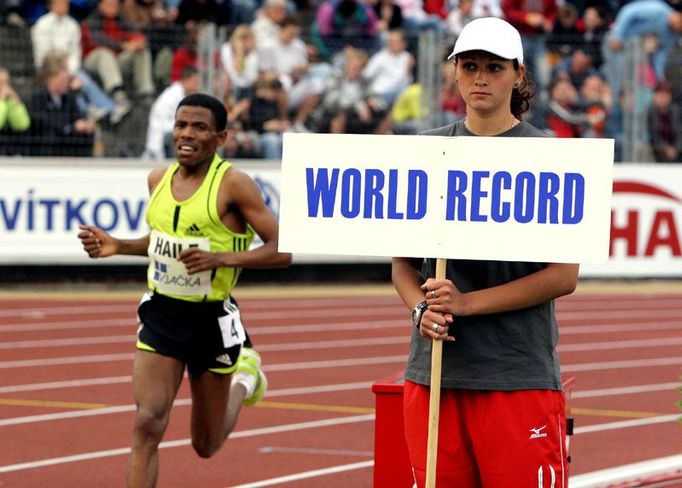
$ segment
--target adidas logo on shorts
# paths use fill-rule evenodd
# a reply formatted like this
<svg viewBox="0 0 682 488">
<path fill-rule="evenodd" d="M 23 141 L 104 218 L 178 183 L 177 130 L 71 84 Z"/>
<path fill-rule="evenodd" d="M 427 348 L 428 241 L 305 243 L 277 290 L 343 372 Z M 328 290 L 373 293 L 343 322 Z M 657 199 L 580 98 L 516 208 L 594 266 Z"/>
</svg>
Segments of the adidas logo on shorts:
<svg viewBox="0 0 682 488">
<path fill-rule="evenodd" d="M 229 355 L 227 354 L 223 354 L 215 358 L 216 361 L 226 365 L 231 366 L 233 363 Z"/>
</svg>

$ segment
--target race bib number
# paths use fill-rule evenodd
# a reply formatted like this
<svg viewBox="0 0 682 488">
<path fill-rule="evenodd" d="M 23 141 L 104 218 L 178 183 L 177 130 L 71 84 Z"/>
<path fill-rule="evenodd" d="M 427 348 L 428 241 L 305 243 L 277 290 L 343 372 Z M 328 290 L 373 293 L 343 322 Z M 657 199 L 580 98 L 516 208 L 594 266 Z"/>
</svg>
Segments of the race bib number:
<svg viewBox="0 0 682 488">
<path fill-rule="evenodd" d="M 152 229 L 148 253 L 151 262 L 148 274 L 149 280 L 160 293 L 184 296 L 207 295 L 211 293 L 211 270 L 192 274 L 188 273 L 185 265 L 176 259 L 183 250 L 195 247 L 210 252 L 210 241 L 206 238 L 178 238 Z"/>
<path fill-rule="evenodd" d="M 218 318 L 218 320 L 222 336 L 224 347 L 229 348 L 241 344 L 245 341 L 246 336 L 240 312 L 237 306 L 228 299 L 224 303 L 224 308 L 227 314 Z"/>
</svg>

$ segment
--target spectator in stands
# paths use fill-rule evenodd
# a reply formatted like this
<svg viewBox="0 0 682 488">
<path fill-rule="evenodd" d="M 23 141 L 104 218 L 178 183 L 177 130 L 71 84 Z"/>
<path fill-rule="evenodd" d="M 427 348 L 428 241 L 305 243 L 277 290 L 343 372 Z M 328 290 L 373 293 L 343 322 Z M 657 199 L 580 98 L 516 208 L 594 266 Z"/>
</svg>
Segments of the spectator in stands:
<svg viewBox="0 0 682 488">
<path fill-rule="evenodd" d="M 586 121 L 585 116 L 580 112 L 578 104 L 578 95 L 577 91 L 568 78 L 555 78 L 550 84 L 548 88 L 549 96 L 545 116 L 545 121 L 546 125 L 551 131 L 555 137 L 562 138 L 573 138 L 580 137 L 582 133 L 582 126 Z"/>
<path fill-rule="evenodd" d="M 475 18 L 472 8 L 473 4 L 473 0 L 459 0 L 456 7 L 452 9 L 446 19 L 446 32 L 451 39 L 456 39 L 458 37 L 465 25 Z"/>
<path fill-rule="evenodd" d="M 136 94 L 146 100 L 154 96 L 155 90 L 152 74 L 152 58 L 146 37 L 131 26 L 119 15 L 119 0 L 100 0 L 98 7 L 82 24 L 83 65 L 86 70 L 97 75 L 106 90 L 117 104 L 130 103 L 124 84 L 124 76 L 132 74 Z"/>
<path fill-rule="evenodd" d="M 444 19 L 437 13 L 427 13 L 424 8 L 424 4 L 423 0 L 394 0 L 401 8 L 403 16 L 403 28 L 408 35 L 413 35 L 417 36 L 422 32 L 428 30 L 432 30 L 439 33 L 444 31 L 445 25 Z"/>
<path fill-rule="evenodd" d="M 608 56 L 605 56 L 609 83 L 616 92 L 620 90 L 624 59 L 622 55 L 622 51 L 625 41 L 647 34 L 652 34 L 656 36 L 660 43 L 652 58 L 652 64 L 657 80 L 665 79 L 665 64 L 668 50 L 674 45 L 682 31 L 682 12 L 676 11 L 663 0 L 639 0 L 639 1 L 627 4 L 618 12 L 608 37 Z"/>
<path fill-rule="evenodd" d="M 233 90 L 230 84 L 229 78 L 225 78 L 225 85 L 224 90 L 225 94 L 224 103 L 227 113 L 227 133 L 225 142 L 219 152 L 223 158 L 260 158 L 262 153 L 259 134 L 254 130 L 247 129 L 249 110 L 251 100 L 246 98 L 238 100 L 233 94 Z"/>
<path fill-rule="evenodd" d="M 399 30 L 391 30 L 388 36 L 386 47 L 371 56 L 362 74 L 370 83 L 370 91 L 375 95 L 383 99 L 387 107 L 391 107 L 402 91 L 412 83 L 412 71 L 415 65 L 415 59 L 406 49 L 406 42 L 403 32 Z"/>
<path fill-rule="evenodd" d="M 254 83 L 258 77 L 259 71 L 259 55 L 256 49 L 255 37 L 248 24 L 242 24 L 235 27 L 228 41 L 223 44 L 220 51 L 221 56 L 222 68 L 230 80 L 234 95 L 238 100 L 251 97 Z"/>
<path fill-rule="evenodd" d="M 256 47 L 259 48 L 265 45 L 275 42 L 279 33 L 281 24 L 287 14 L 286 5 L 286 0 L 265 0 L 264 7 L 256 14 L 256 18 L 251 25 L 251 29 L 255 37 Z"/>
<path fill-rule="evenodd" d="M 188 66 L 199 67 L 199 62 L 197 48 L 198 25 L 194 24 L 184 26 L 184 38 L 182 43 L 179 48 L 174 51 L 171 63 L 170 81 L 172 82 L 180 80 L 183 69 Z"/>
<path fill-rule="evenodd" d="M 591 6 L 585 9 L 582 19 L 583 26 L 583 30 L 581 34 L 581 41 L 587 54 L 592 58 L 593 64 L 596 69 L 600 69 L 603 63 L 602 50 L 603 41 L 608 32 L 608 28 L 603 15 L 599 8 Z"/>
<path fill-rule="evenodd" d="M 16 92 L 11 83 L 10 72 L 6 69 L 0 66 L 0 155 L 11 155 L 24 153 L 28 142 L 24 136 L 30 127 L 31 123 L 30 116 L 26 106 Z"/>
<path fill-rule="evenodd" d="M 49 12 L 38 19 L 31 29 L 31 35 L 33 51 L 33 57 L 36 69 L 43 65 L 47 56 L 51 55 L 58 56 L 61 52 L 65 57 L 65 61 L 72 77 L 71 82 L 71 88 L 82 93 L 79 101 L 82 110 L 90 110 L 98 120 L 106 116 L 112 125 L 118 125 L 131 110 L 133 106 L 125 100 L 120 100 L 115 104 L 112 100 L 82 67 L 81 61 L 81 30 L 77 22 L 68 15 L 70 4 L 69 0 L 49 0 Z"/>
<path fill-rule="evenodd" d="M 374 52 L 380 47 L 380 40 L 376 13 L 370 6 L 357 0 L 325 0 L 318 8 L 312 30 L 313 41 L 321 55 L 328 61 L 334 62 L 334 57 L 341 54 L 345 47 L 349 46 L 364 50 L 366 52 Z"/>
<path fill-rule="evenodd" d="M 35 143 L 31 145 L 30 155 L 51 156 L 91 156 L 93 148 L 93 134 L 95 127 L 95 121 L 87 118 L 86 114 L 80 110 L 74 94 L 70 92 L 69 85 L 71 77 L 67 67 L 62 63 L 50 62 L 49 58 L 41 70 L 40 77 L 42 84 L 31 94 L 29 106 L 32 121 L 31 128 L 31 134 Z"/>
<path fill-rule="evenodd" d="M 668 163 L 677 162 L 682 162 L 682 107 L 672 102 L 672 88 L 670 83 L 665 81 L 659 81 L 655 87 L 652 102 L 647 112 L 648 131 L 653 154 L 656 162 Z"/>
<path fill-rule="evenodd" d="M 595 75 L 599 76 L 600 74 L 593 65 L 590 56 L 586 53 L 584 48 L 580 45 L 575 45 L 570 56 L 565 58 L 556 65 L 552 71 L 552 78 L 562 77 L 570 80 L 574 87 L 578 90 L 580 90 L 585 79 L 589 76 Z"/>
<path fill-rule="evenodd" d="M 455 66 L 450 62 L 444 62 L 441 66 L 441 81 L 442 85 L 441 94 L 441 108 L 443 116 L 443 124 L 450 124 L 464 117 L 466 113 L 466 105 L 459 88 L 456 78 L 456 73 Z"/>
<path fill-rule="evenodd" d="M 487 17 L 491 16 L 494 17 L 503 18 L 504 16 L 501 5 L 501 0 L 473 0 L 472 12 L 475 18 Z"/>
<path fill-rule="evenodd" d="M 182 39 L 183 28 L 174 23 L 176 17 L 167 10 L 162 0 L 122 0 L 121 7 L 121 16 L 135 29 L 145 35 L 152 55 L 153 65 L 153 76 L 159 91 L 168 86 L 173 53 L 180 45 L 178 39 Z"/>
<path fill-rule="evenodd" d="M 548 64 L 546 52 L 546 35 L 552 28 L 557 11 L 557 0 L 538 0 L 530 3 L 524 0 L 502 0 L 502 7 L 504 18 L 520 32 L 523 38 L 524 61 L 533 79 L 538 86 L 545 86 L 549 78 L 548 73 Z"/>
<path fill-rule="evenodd" d="M 250 103 L 248 119 L 252 128 L 260 135 L 260 141 L 262 145 L 262 154 L 265 159 L 282 159 L 282 149 L 283 133 L 291 130 L 291 122 L 281 115 L 281 100 L 284 93 L 282 85 L 277 76 L 271 73 L 265 73 L 260 75 L 254 84 L 254 93 Z"/>
<path fill-rule="evenodd" d="M 423 89 L 421 84 L 415 82 L 408 86 L 400 95 L 392 106 L 391 111 L 392 124 L 391 131 L 394 134 L 414 135 L 420 131 L 420 124 L 424 114 L 424 110 L 422 100 Z"/>
<path fill-rule="evenodd" d="M 176 18 L 176 24 L 185 25 L 189 23 L 212 23 L 218 25 L 227 25 L 230 21 L 230 7 L 216 0 L 181 0 L 178 6 L 178 14 Z"/>
<path fill-rule="evenodd" d="M 580 42 L 581 35 L 577 26 L 578 16 L 576 7 L 570 3 L 566 3 L 558 7 L 556 16 L 552 28 L 548 34 L 546 41 L 547 48 L 550 56 L 549 64 L 552 65 L 566 57 L 571 55 L 574 46 Z"/>
<path fill-rule="evenodd" d="M 0 9 L 7 25 L 19 28 L 26 28 L 32 26 L 38 18 L 46 13 L 46 4 L 45 0 L 4 0 L 0 5 Z"/>
<path fill-rule="evenodd" d="M 345 51 L 345 65 L 343 71 L 334 74 L 331 78 L 318 112 L 319 127 L 317 132 L 346 133 L 364 133 L 387 134 L 390 130 L 392 124 L 391 115 L 384 102 L 380 98 L 372 96 L 367 80 L 361 76 L 368 59 L 367 55 L 364 51 L 348 47 Z"/>
<path fill-rule="evenodd" d="M 377 28 L 384 43 L 389 31 L 395 29 L 401 29 L 403 26 L 403 18 L 401 8 L 392 0 L 367 0 L 367 4 L 371 6 L 374 10 L 377 18 Z"/>
<path fill-rule="evenodd" d="M 597 138 L 610 137 L 609 119 L 613 102 L 612 99 L 610 89 L 601 75 L 594 74 L 587 77 L 584 81 L 580 90 L 580 106 L 586 117 L 586 121 L 581 136 L 586 137 Z"/>
<path fill-rule="evenodd" d="M 148 158 L 159 160 L 171 157 L 174 153 L 172 135 L 175 117 L 175 113 L 180 102 L 185 96 L 198 92 L 200 85 L 200 76 L 198 70 L 194 67 L 189 66 L 184 69 L 180 81 L 174 82 L 161 93 L 151 106 L 147 128 L 147 134 L 144 155 Z"/>
<path fill-rule="evenodd" d="M 259 48 L 260 72 L 269 72 L 277 75 L 286 93 L 286 113 L 293 116 L 293 129 L 298 132 L 310 132 L 304 124 L 311 113 L 319 104 L 326 86 L 327 76 L 318 67 L 314 67 L 309 64 L 308 47 L 300 37 L 301 31 L 300 21 L 297 15 L 287 15 L 283 21 L 277 40 Z"/>
</svg>

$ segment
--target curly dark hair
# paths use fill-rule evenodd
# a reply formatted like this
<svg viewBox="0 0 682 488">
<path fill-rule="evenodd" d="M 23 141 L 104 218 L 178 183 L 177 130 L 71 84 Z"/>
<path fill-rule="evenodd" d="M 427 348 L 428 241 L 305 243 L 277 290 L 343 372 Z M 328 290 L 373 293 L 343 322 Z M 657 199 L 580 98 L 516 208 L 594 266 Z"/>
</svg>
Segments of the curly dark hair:
<svg viewBox="0 0 682 488">
<path fill-rule="evenodd" d="M 511 104 L 511 111 L 515 118 L 521 119 L 522 114 L 526 113 L 530 108 L 530 103 L 536 92 L 534 83 L 529 79 L 527 70 L 518 87 L 514 87 L 512 91 Z M 518 71 L 519 65 L 517 60 L 514 60 L 514 68 Z"/>
</svg>

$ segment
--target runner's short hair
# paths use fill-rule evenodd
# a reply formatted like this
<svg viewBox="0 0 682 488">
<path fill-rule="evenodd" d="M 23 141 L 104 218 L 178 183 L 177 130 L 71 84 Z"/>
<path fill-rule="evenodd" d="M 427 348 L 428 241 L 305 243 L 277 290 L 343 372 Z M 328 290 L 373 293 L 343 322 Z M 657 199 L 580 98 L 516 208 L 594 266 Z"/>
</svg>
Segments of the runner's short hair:
<svg viewBox="0 0 682 488">
<path fill-rule="evenodd" d="M 212 112 L 217 132 L 221 132 L 226 129 L 227 121 L 227 112 L 222 102 L 220 102 L 216 97 L 201 93 L 196 93 L 187 96 L 180 102 L 176 111 L 183 106 L 196 106 L 206 108 Z"/>
</svg>

